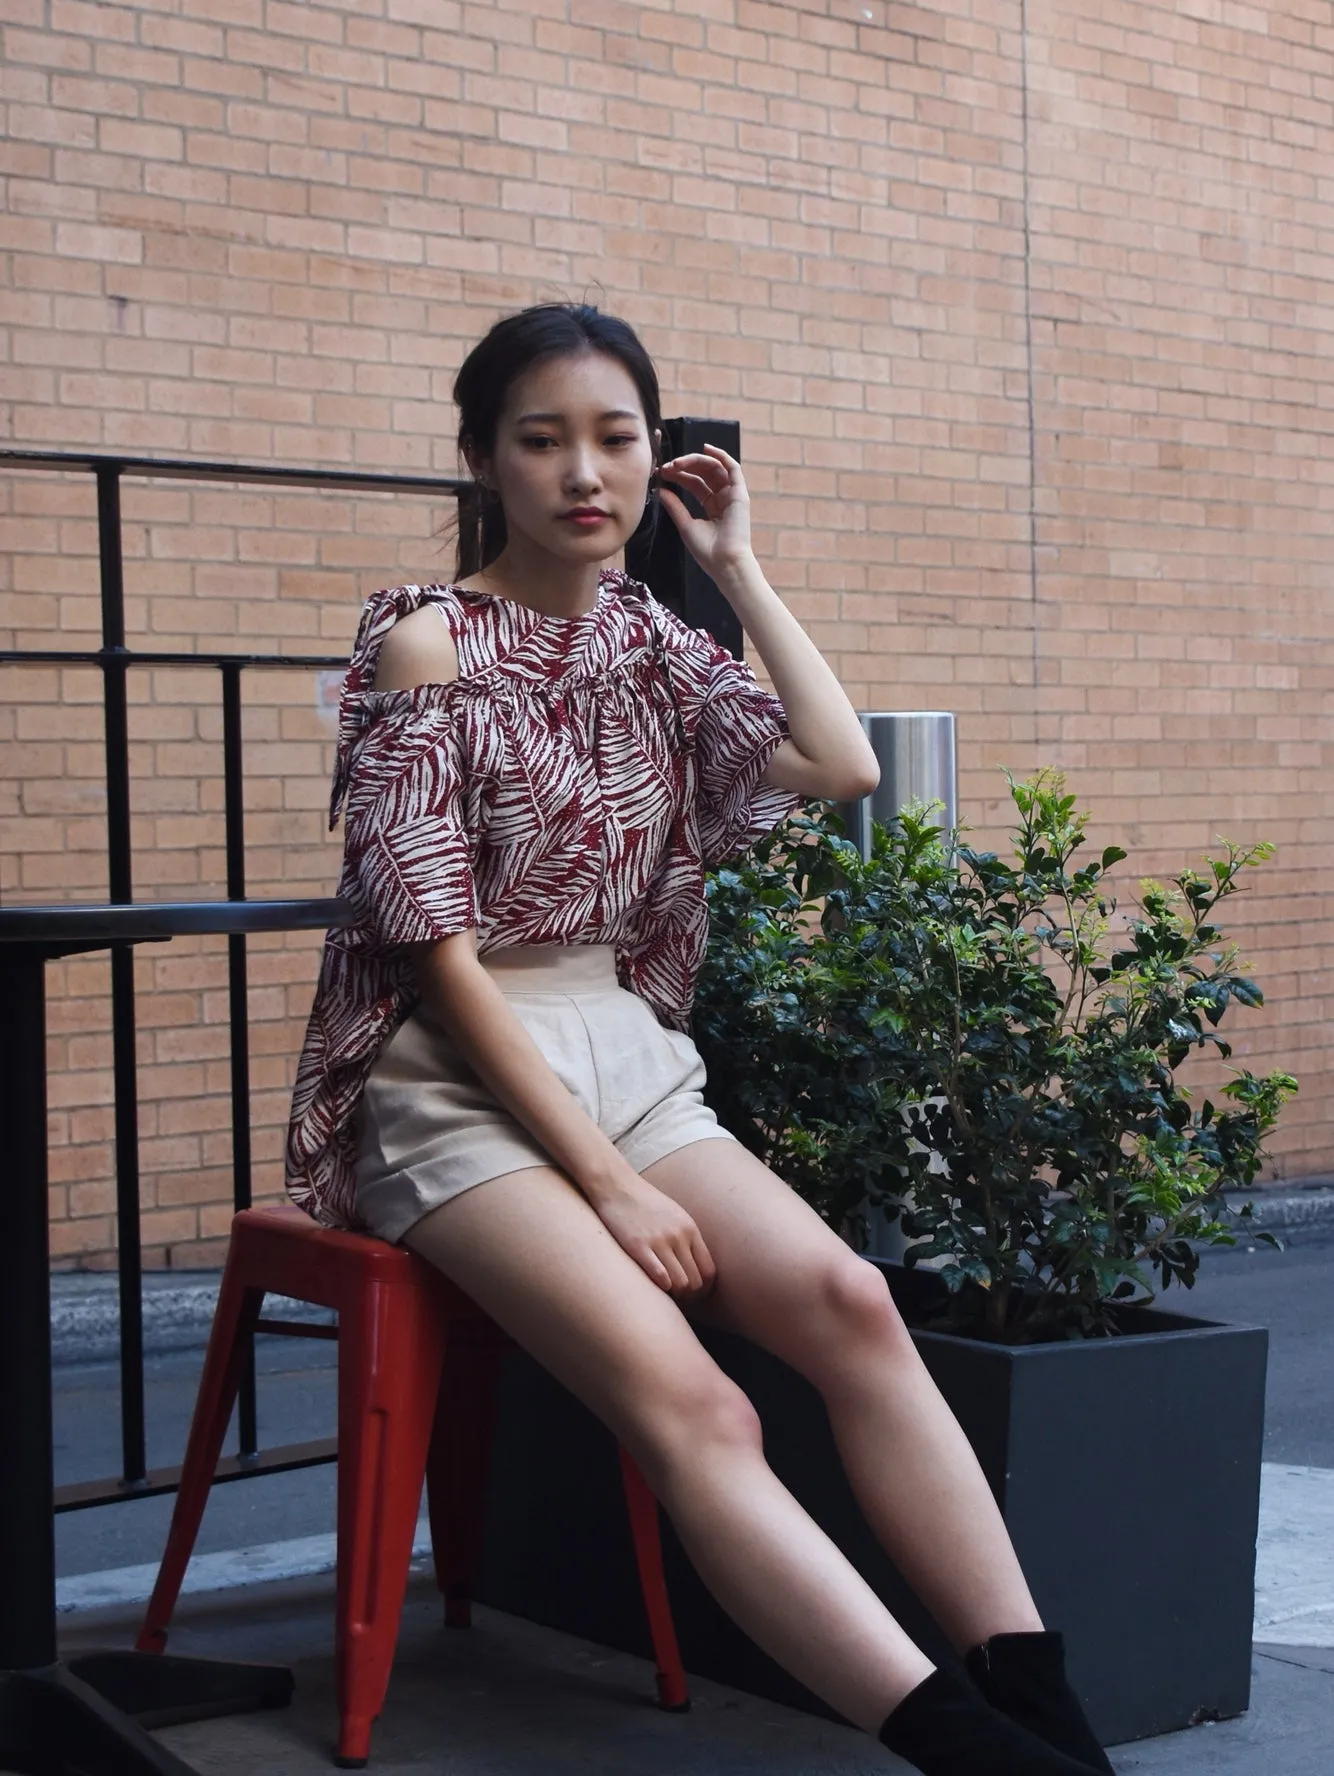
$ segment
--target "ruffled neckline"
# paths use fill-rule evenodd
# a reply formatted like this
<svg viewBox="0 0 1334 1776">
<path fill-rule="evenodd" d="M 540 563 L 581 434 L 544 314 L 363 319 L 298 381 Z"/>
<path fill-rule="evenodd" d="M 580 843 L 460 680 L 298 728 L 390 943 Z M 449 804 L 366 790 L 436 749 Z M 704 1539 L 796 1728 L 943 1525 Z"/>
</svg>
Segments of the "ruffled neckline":
<svg viewBox="0 0 1334 1776">
<path fill-rule="evenodd" d="M 499 595 L 452 584 L 411 585 L 387 590 L 370 599 L 364 609 L 340 701 L 339 725 L 329 818 L 331 830 L 337 823 L 347 794 L 354 750 L 369 724 L 394 710 L 442 708 L 480 696 L 493 695 L 506 676 L 499 661 L 444 683 L 425 683 L 406 690 L 378 691 L 369 688 L 383 640 L 395 621 L 426 602 L 439 603 L 442 597 L 473 601 L 478 607 L 493 606 L 509 629 L 507 652 L 523 647 L 550 624 L 568 641 L 595 637 L 598 623 L 607 620 L 614 593 L 632 588 L 651 598 L 646 589 L 620 570 L 604 569 L 600 572 L 596 599 L 590 610 L 568 618 L 552 616 Z"/>
<path fill-rule="evenodd" d="M 566 631 L 598 618 L 604 608 L 613 586 L 624 581 L 627 577 L 614 570 L 600 570 L 594 604 L 587 610 L 568 617 L 545 612 L 503 595 L 452 583 L 439 588 L 458 598 L 505 608 L 509 614 L 533 619 L 533 627 L 547 622 Z"/>
</svg>

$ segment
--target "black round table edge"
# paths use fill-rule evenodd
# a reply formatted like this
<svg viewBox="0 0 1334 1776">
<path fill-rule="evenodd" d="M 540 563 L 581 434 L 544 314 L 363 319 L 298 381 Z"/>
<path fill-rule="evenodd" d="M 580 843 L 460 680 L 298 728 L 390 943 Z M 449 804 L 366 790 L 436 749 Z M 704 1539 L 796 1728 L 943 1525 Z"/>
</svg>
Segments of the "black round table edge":
<svg viewBox="0 0 1334 1776">
<path fill-rule="evenodd" d="M 158 941 L 184 935 L 241 935 L 309 929 L 345 928 L 356 916 L 348 902 L 335 898 L 312 899 L 23 905 L 0 907 L 0 943 L 71 943 L 89 947 L 102 943 Z"/>
</svg>

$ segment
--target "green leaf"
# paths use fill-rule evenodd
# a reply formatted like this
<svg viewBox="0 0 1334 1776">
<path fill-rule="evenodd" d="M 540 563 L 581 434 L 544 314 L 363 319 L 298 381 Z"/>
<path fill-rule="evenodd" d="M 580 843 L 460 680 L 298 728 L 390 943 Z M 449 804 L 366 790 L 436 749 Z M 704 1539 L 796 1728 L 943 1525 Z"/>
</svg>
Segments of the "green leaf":
<svg viewBox="0 0 1334 1776">
<path fill-rule="evenodd" d="M 1297 1085 L 1289 1075 L 1237 1073 L 1197 1107 L 1189 1094 L 1188 1069 L 1204 1044 L 1228 1051 L 1215 1029 L 1237 1005 L 1260 1003 L 1259 988 L 1243 976 L 1217 922 L 1217 909 L 1260 855 L 1235 849 L 1164 884 L 1146 882 L 1124 928 L 1097 878 L 1125 855 L 1112 845 L 1079 870 L 1072 865 L 1089 821 L 1057 772 L 1009 782 L 1015 815 L 1010 862 L 938 831 L 931 810 L 912 809 L 873 830 L 869 863 L 847 844 L 827 811 L 814 803 L 707 881 L 710 939 L 695 1004 L 695 1034 L 708 1068 L 707 1098 L 726 1126 L 836 1228 L 860 1240 L 865 1200 L 910 1189 L 908 1264 L 937 1263 L 948 1295 L 947 1324 L 970 1335 L 1019 1340 L 1114 1333 L 1118 1306 L 1194 1280 L 1202 1251 L 1236 1237 L 1224 1193 L 1256 1181 L 1265 1139 Z"/>
</svg>

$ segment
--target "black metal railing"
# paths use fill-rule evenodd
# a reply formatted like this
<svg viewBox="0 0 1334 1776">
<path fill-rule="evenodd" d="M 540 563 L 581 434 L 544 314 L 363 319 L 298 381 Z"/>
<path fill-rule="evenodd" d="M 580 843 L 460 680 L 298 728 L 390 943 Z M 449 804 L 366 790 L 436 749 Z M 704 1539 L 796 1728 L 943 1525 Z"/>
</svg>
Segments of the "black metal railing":
<svg viewBox="0 0 1334 1776">
<path fill-rule="evenodd" d="M 342 491 L 457 496 L 469 483 L 457 478 L 184 461 L 116 454 L 0 449 L 0 470 L 92 475 L 96 484 L 102 645 L 95 649 L 0 649 L 0 665 L 93 666 L 102 671 L 109 900 L 121 907 L 134 904 L 127 675 L 133 670 L 166 666 L 218 670 L 221 685 L 226 904 L 246 903 L 242 679 L 246 671 L 270 669 L 343 670 L 344 657 L 277 653 L 158 650 L 127 647 L 121 490 L 125 477 Z M 178 1469 L 147 1469 L 146 1448 L 135 989 L 132 944 L 110 941 L 119 1318 L 122 1475 L 57 1488 L 56 1510 L 73 1510 L 175 1489 Z M 236 919 L 227 937 L 233 1204 L 238 1212 L 252 1199 L 247 931 L 297 929 L 262 916 L 262 903 L 248 903 L 256 918 Z M 682 548 L 673 525 L 662 524 L 655 537 L 628 551 L 630 570 L 651 582 L 657 596 L 693 625 L 706 629 L 740 656 L 741 626 L 720 593 Z M 238 1397 L 238 1454 L 221 1462 L 216 1477 L 223 1481 L 335 1460 L 333 1440 L 258 1450 L 254 1362 L 251 1354 Z M 686 418 L 665 421 L 668 453 L 677 455 L 714 441 L 739 457 L 739 428 L 735 423 Z M 291 1332 L 282 1322 L 259 1322 L 264 1331 Z"/>
<path fill-rule="evenodd" d="M 274 487 L 455 496 L 466 483 L 454 478 L 237 465 L 62 452 L 0 451 L 0 469 L 92 474 L 96 485 L 102 645 L 95 650 L 0 649 L 0 664 L 93 666 L 102 670 L 108 885 L 111 902 L 128 905 L 134 900 L 127 675 L 134 669 L 168 666 L 216 670 L 220 673 L 226 894 L 228 902 L 246 901 L 242 676 L 249 669 L 343 670 L 345 657 L 278 653 L 221 653 L 127 647 L 121 489 L 124 477 L 262 484 Z M 148 1471 L 146 1461 L 136 1020 L 133 947 L 121 941 L 110 944 L 112 1051 L 119 1310 L 122 1476 L 63 1487 L 57 1491 L 57 1510 L 75 1509 L 174 1488 L 176 1469 Z M 247 935 L 238 931 L 227 936 L 233 1203 L 238 1212 L 252 1201 Z M 238 1397 L 238 1455 L 222 1464 L 219 1480 L 333 1459 L 333 1445 L 306 1445 L 258 1453 L 254 1366 L 251 1358 Z"/>
</svg>

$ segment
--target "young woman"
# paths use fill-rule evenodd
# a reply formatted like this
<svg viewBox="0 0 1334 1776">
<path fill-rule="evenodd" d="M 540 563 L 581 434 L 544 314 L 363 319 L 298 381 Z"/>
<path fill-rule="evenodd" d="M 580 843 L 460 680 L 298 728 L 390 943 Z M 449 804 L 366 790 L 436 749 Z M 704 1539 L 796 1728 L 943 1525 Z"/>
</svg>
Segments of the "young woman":
<svg viewBox="0 0 1334 1776">
<path fill-rule="evenodd" d="M 346 806 L 345 895 L 359 922 L 330 936 L 296 1090 L 288 1153 L 292 1194 L 317 1218 L 402 1241 L 448 1275 L 610 1426 L 644 1470 L 707 1585 L 750 1636 L 825 1701 L 929 1776 L 1079 1776 L 1111 1770 L 1065 1680 L 1059 1637 L 1044 1633 L 994 1502 L 967 1442 L 926 1373 L 879 1277 L 726 1130 L 701 1101 L 704 1070 L 686 1027 L 706 934 L 703 871 L 772 828 L 800 799 L 868 794 L 878 771 L 859 723 L 827 663 L 767 583 L 751 549 L 747 490 L 739 464 L 716 447 L 661 464 L 659 393 L 653 366 L 630 327 L 587 306 L 547 305 L 502 320 L 468 357 L 455 384 L 460 444 L 478 493 L 463 515 L 456 582 L 381 592 L 366 607 L 345 686 L 332 815 Z M 691 1324 L 705 1320 L 745 1334 L 804 1373 L 822 1391 L 841 1454 L 868 1522 L 964 1656 L 972 1679 L 935 1669 L 765 1464 L 755 1412 L 704 1351 Z M 658 502 L 735 610 L 779 694 L 609 564 Z"/>
</svg>

